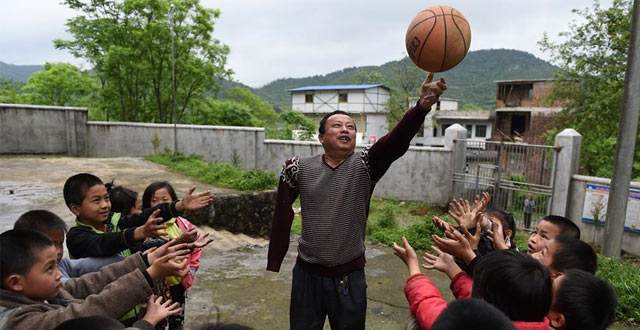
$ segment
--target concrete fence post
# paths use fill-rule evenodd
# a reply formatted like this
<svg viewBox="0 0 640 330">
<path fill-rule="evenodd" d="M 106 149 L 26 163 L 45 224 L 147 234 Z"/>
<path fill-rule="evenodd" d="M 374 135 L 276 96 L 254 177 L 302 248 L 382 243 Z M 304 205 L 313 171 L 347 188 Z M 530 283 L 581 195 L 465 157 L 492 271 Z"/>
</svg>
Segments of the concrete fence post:
<svg viewBox="0 0 640 330">
<path fill-rule="evenodd" d="M 555 147 L 559 149 L 556 159 L 553 180 L 553 191 L 550 214 L 568 217 L 569 211 L 570 187 L 572 176 L 578 172 L 580 151 L 581 145 L 582 135 L 573 129 L 565 129 L 555 136 Z"/>
<path fill-rule="evenodd" d="M 453 124 L 445 130 L 445 142 L 444 140 L 445 149 L 451 150 L 450 170 L 447 172 L 449 176 L 449 182 L 451 182 L 451 190 L 449 194 L 450 199 L 454 198 L 456 191 L 462 191 L 464 183 L 459 182 L 453 183 L 454 173 L 463 173 L 466 163 L 466 143 L 455 142 L 456 140 L 465 139 L 467 138 L 467 129 L 458 124 Z"/>
</svg>

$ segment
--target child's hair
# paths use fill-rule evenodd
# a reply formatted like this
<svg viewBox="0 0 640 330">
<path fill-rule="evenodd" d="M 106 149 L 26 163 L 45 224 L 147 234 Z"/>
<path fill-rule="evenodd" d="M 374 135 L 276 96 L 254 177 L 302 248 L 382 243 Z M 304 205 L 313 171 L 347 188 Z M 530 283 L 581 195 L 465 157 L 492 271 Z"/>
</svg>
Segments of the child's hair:
<svg viewBox="0 0 640 330">
<path fill-rule="evenodd" d="M 614 321 L 617 302 L 616 294 L 611 286 L 605 281 L 587 272 L 577 269 L 567 270 L 557 290 L 552 309 L 555 311 L 563 314 L 565 319 L 565 328 L 570 330 L 575 329 L 588 330 L 605 329 Z"/>
<path fill-rule="evenodd" d="M 595 275 L 597 268 L 597 256 L 593 248 L 588 244 L 580 240 L 564 235 L 559 235 L 554 240 L 557 248 L 556 251 L 552 257 L 552 261 L 550 268 L 556 271 L 564 273 L 566 271 L 570 269 L 579 269 Z"/>
<path fill-rule="evenodd" d="M 86 193 L 90 188 L 94 186 L 103 184 L 102 180 L 96 176 L 88 173 L 82 173 L 71 176 L 67 179 L 64 185 L 63 192 L 64 199 L 67 206 L 71 208 L 71 205 L 81 205 Z"/>
<path fill-rule="evenodd" d="M 550 308 L 552 297 L 552 283 L 548 270 L 541 263 L 529 256 L 513 250 L 498 250 L 487 255 L 480 259 L 474 270 L 474 282 L 472 292 L 472 297 L 483 299 L 501 310 L 513 321 L 521 321 L 538 322 L 543 320 Z"/>
<path fill-rule="evenodd" d="M 158 181 L 150 184 L 145 190 L 143 194 L 142 201 L 142 205 L 143 209 L 151 208 L 151 201 L 156 191 L 162 189 L 166 189 L 174 202 L 178 199 L 174 189 L 169 182 L 165 181 Z"/>
<path fill-rule="evenodd" d="M 38 252 L 55 244 L 45 235 L 36 231 L 24 229 L 12 229 L 0 234 L 0 287 L 4 288 L 5 280 L 12 274 L 24 275 L 28 274 L 33 265 L 37 262 Z"/>
<path fill-rule="evenodd" d="M 115 213 L 121 213 L 122 216 L 126 216 L 130 214 L 131 209 L 134 208 L 138 197 L 138 193 L 132 190 L 125 187 L 116 185 L 113 182 L 105 184 L 107 190 L 109 194 L 109 198 L 111 203 L 111 211 Z"/>
<path fill-rule="evenodd" d="M 116 330 L 125 329 L 124 325 L 116 319 L 104 316 L 94 315 L 96 316 L 81 317 L 65 321 L 58 325 L 54 330 L 74 330 L 81 329 L 104 330 Z"/>
<path fill-rule="evenodd" d="M 222 323 L 219 322 L 215 323 L 211 323 L 205 324 L 198 328 L 196 329 L 201 330 L 253 330 L 254 328 L 247 326 L 239 324 L 233 323 Z"/>
<path fill-rule="evenodd" d="M 67 229 L 65 222 L 57 215 L 47 210 L 31 210 L 22 214 L 14 224 L 14 229 L 31 229 L 43 233 L 47 233 L 53 230 L 60 230 L 66 233 Z"/>
<path fill-rule="evenodd" d="M 485 214 L 489 216 L 494 217 L 500 220 L 503 230 L 511 230 L 511 234 L 509 237 L 510 241 L 514 243 L 513 244 L 515 247 L 516 225 L 515 220 L 512 214 L 500 209 L 494 208 L 490 208 L 486 210 Z"/>
<path fill-rule="evenodd" d="M 465 329 L 488 330 L 515 330 L 513 323 L 503 312 L 485 301 L 478 299 L 460 299 L 448 304 L 447 308 L 440 314 L 431 328 L 433 330 Z"/>
<path fill-rule="evenodd" d="M 574 222 L 567 218 L 562 216 L 552 215 L 548 215 L 543 218 L 544 221 L 547 221 L 558 227 L 561 235 L 569 236 L 576 239 L 580 239 L 580 230 L 578 226 Z"/>
</svg>

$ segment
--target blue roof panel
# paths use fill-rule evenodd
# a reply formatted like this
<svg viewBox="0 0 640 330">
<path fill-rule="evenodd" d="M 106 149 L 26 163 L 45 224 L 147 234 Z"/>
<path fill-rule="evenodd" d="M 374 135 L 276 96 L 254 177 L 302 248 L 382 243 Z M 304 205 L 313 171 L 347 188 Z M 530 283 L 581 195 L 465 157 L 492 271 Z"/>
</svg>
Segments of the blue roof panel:
<svg viewBox="0 0 640 330">
<path fill-rule="evenodd" d="M 306 86 L 287 90 L 290 92 L 308 91 L 325 90 L 357 90 L 373 88 L 378 87 L 382 87 L 388 89 L 387 87 L 382 84 L 362 84 L 358 85 L 333 85 L 311 86 Z"/>
</svg>

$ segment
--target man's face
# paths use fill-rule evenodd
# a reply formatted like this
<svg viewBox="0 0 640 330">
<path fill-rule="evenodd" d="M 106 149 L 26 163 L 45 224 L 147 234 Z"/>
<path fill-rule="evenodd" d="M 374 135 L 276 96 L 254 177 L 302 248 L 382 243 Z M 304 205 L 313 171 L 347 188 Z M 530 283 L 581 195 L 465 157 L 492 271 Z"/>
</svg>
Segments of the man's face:
<svg viewBox="0 0 640 330">
<path fill-rule="evenodd" d="M 91 225 L 100 225 L 106 221 L 110 213 L 111 205 L 108 192 L 103 184 L 99 184 L 91 187 L 86 193 L 81 205 L 72 205 L 71 210 L 81 221 Z"/>
<path fill-rule="evenodd" d="M 528 249 L 527 253 L 531 255 L 531 254 L 542 251 L 544 247 L 548 244 L 548 242 L 560 234 L 560 229 L 555 225 L 550 222 L 545 220 L 540 220 L 537 225 L 534 234 L 533 232 L 528 241 Z"/>
<path fill-rule="evenodd" d="M 63 256 L 64 251 L 63 246 L 65 237 L 65 233 L 63 230 L 59 229 L 53 229 L 48 231 L 44 234 L 54 243 L 58 257 L 57 258 L 57 262 L 59 263 Z"/>
<path fill-rule="evenodd" d="M 45 300 L 53 298 L 58 294 L 61 287 L 61 274 L 59 271 L 57 263 L 58 257 L 58 252 L 54 246 L 50 246 L 36 253 L 37 260 L 28 273 L 22 277 L 22 294 L 31 299 L 39 301 Z"/>
<path fill-rule="evenodd" d="M 325 124 L 325 133 L 319 136 L 319 138 L 325 150 L 330 151 L 352 151 L 355 149 L 356 127 L 352 118 L 343 114 L 335 114 L 328 118 Z"/>
</svg>

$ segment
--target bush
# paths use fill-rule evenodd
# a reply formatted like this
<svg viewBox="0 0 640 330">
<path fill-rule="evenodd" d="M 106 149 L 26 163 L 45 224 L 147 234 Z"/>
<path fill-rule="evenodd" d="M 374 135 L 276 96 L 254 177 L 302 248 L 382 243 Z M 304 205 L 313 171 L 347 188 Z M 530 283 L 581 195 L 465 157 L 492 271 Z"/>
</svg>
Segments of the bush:
<svg viewBox="0 0 640 330">
<path fill-rule="evenodd" d="M 164 165 L 179 172 L 197 179 L 206 183 L 228 188 L 245 191 L 250 190 L 257 190 L 274 189 L 277 184 L 277 179 L 275 175 L 269 172 L 256 170 L 245 170 L 231 164 L 219 163 L 211 163 L 203 160 L 201 156 L 195 155 L 186 156 L 181 154 L 166 153 L 147 156 L 145 159 Z"/>
<path fill-rule="evenodd" d="M 615 289 L 618 299 L 618 304 L 616 312 L 616 320 L 636 325 L 640 325 L 640 266 L 631 262 L 622 261 L 603 256 L 599 256 L 598 261 L 598 270 L 597 275 L 607 280 Z"/>
</svg>

